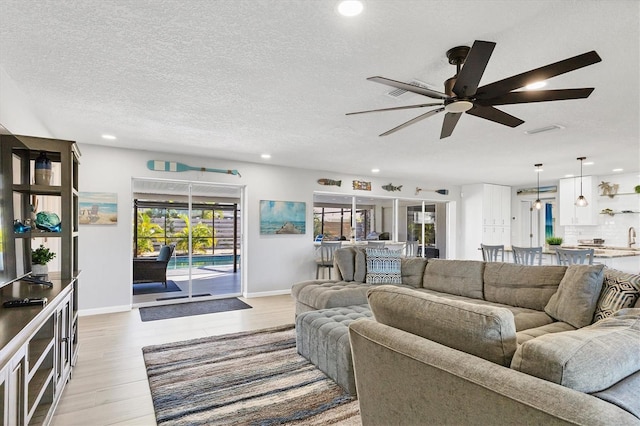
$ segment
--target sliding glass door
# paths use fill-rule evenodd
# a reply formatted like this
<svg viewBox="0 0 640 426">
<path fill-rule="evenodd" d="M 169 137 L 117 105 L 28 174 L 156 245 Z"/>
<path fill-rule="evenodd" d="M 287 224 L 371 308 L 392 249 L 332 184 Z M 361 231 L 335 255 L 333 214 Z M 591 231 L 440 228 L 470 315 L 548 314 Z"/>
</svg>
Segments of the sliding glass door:
<svg viewBox="0 0 640 426">
<path fill-rule="evenodd" d="M 241 204 L 243 188 L 239 186 L 207 183 L 148 179 L 133 179 L 134 228 L 133 255 L 134 281 L 132 285 L 133 303 L 138 306 L 236 296 L 242 294 L 242 286 L 240 262 L 242 254 L 241 232 L 242 208 Z M 136 272 L 136 267 L 149 261 L 157 260 L 163 247 L 171 247 L 171 256 L 166 265 L 166 282 L 155 276 L 148 277 Z"/>
</svg>

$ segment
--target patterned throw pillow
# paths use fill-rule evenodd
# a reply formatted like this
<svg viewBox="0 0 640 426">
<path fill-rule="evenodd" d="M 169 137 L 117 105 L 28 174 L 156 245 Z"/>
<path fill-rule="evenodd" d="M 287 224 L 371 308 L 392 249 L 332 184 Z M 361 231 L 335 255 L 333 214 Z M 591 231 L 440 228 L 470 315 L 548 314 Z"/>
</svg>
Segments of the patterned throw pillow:
<svg viewBox="0 0 640 426">
<path fill-rule="evenodd" d="M 632 307 L 640 296 L 640 275 L 626 273 L 613 269 L 605 268 L 603 286 L 595 311 L 593 322 L 603 319 L 612 315 L 617 311 L 624 308 Z"/>
<path fill-rule="evenodd" d="M 366 283 L 371 284 L 402 284 L 401 269 L 401 250 L 375 249 L 366 248 L 366 262 L 367 266 Z"/>
</svg>

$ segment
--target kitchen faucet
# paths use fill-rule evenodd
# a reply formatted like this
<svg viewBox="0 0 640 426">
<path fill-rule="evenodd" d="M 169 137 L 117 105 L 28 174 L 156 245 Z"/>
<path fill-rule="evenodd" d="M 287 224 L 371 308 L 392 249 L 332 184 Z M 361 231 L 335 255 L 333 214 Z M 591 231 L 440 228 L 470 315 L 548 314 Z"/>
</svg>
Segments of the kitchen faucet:
<svg viewBox="0 0 640 426">
<path fill-rule="evenodd" d="M 632 248 L 632 246 L 636 244 L 636 229 L 635 231 L 634 227 L 630 227 L 628 231 L 628 247 L 631 248 Z"/>
</svg>

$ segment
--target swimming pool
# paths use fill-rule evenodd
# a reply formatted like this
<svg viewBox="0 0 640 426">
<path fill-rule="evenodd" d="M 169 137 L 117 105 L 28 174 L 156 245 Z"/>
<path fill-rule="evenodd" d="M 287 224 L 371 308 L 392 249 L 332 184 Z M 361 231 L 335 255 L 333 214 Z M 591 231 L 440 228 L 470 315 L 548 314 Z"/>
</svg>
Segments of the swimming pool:
<svg viewBox="0 0 640 426">
<path fill-rule="evenodd" d="M 197 256 L 193 256 L 192 261 L 192 267 L 227 265 L 233 265 L 233 255 L 199 255 Z M 183 269 L 189 267 L 189 263 L 188 256 L 176 256 L 171 258 L 167 266 L 168 269 Z M 240 260 L 240 256 L 239 253 L 236 257 L 238 263 Z"/>
</svg>

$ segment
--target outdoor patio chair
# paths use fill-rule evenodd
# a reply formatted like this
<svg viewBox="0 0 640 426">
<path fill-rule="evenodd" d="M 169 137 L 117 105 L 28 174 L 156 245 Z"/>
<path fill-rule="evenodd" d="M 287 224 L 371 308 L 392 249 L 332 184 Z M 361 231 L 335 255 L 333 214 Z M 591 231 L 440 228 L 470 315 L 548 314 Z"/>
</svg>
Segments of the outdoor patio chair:
<svg viewBox="0 0 640 426">
<path fill-rule="evenodd" d="M 162 282 L 166 288 L 167 286 L 166 271 L 168 263 L 173 253 L 174 247 L 173 245 L 163 245 L 160 250 L 157 258 L 133 258 L 133 283 Z"/>
</svg>

